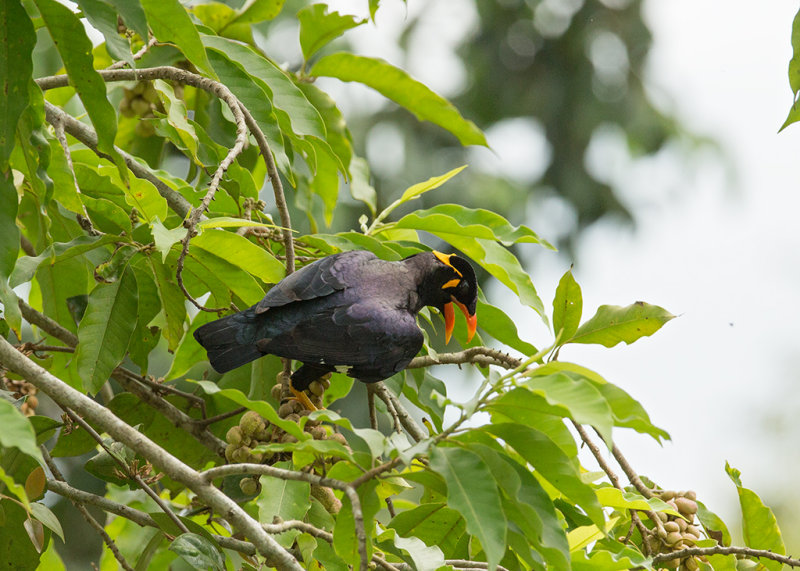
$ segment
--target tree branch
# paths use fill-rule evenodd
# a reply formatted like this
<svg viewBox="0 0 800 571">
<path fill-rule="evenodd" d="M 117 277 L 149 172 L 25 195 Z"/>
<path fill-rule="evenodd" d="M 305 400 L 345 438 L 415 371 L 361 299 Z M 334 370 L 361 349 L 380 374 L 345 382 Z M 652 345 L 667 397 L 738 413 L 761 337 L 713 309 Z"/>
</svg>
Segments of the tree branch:
<svg viewBox="0 0 800 571">
<path fill-rule="evenodd" d="M 728 546 L 723 546 L 720 545 L 712 547 L 695 547 L 685 548 L 671 552 L 659 554 L 653 557 L 652 561 L 653 565 L 666 561 L 694 556 L 723 555 L 743 555 L 748 557 L 770 559 L 794 567 L 800 567 L 800 560 L 790 556 L 778 554 L 768 550 L 753 549 L 748 547 Z"/>
<path fill-rule="evenodd" d="M 10 370 L 18 374 L 62 406 L 71 408 L 119 441 L 150 461 L 172 479 L 192 490 L 199 498 L 249 538 L 269 564 L 281 570 L 301 571 L 301 567 L 294 558 L 263 530 L 258 522 L 249 516 L 241 507 L 219 490 L 207 482 L 203 476 L 117 417 L 107 409 L 71 387 L 20 353 L 4 339 L 0 337 L 0 363 Z"/>
<path fill-rule="evenodd" d="M 440 353 L 435 356 L 423 356 L 415 357 L 406 368 L 421 368 L 441 364 L 463 364 L 470 363 L 482 366 L 496 365 L 508 369 L 513 369 L 521 365 L 522 361 L 508 354 L 498 350 L 487 347 L 480 346 L 466 349 L 460 352 L 450 353 Z"/>
<path fill-rule="evenodd" d="M 414 440 L 418 442 L 428 437 L 425 431 L 411 416 L 402 404 L 397 396 L 394 395 L 382 381 L 375 383 L 375 394 L 389 406 L 393 407 L 401 424 L 407 430 Z"/>
</svg>

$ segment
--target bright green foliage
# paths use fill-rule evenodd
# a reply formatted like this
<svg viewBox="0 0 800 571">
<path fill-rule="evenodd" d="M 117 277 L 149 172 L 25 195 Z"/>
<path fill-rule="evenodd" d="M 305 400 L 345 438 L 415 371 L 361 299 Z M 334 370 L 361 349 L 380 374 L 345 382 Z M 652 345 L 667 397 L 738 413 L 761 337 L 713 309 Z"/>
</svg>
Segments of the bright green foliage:
<svg viewBox="0 0 800 571">
<path fill-rule="evenodd" d="M 631 535 L 631 510 L 679 516 L 671 503 L 613 487 L 582 466 L 574 426 L 594 429 L 609 448 L 620 429 L 631 429 L 660 441 L 670 438 L 631 395 L 584 366 L 556 359 L 567 343 L 593 343 L 609 347 L 650 335 L 674 317 L 663 308 L 639 302 L 627 307 L 603 306 L 582 324 L 583 294 L 570 270 L 561 278 L 549 313 L 522 261 L 529 253 L 548 256 L 552 246 L 531 228 L 513 224 L 487 199 L 477 208 L 435 201 L 443 189 L 459 188 L 471 173 L 452 163 L 392 191 L 400 198 L 383 203 L 344 116 L 317 76 L 365 84 L 467 145 L 486 145 L 482 131 L 447 101 L 397 67 L 369 56 L 330 52 L 330 43 L 357 26 L 373 25 L 380 2 L 371 0 L 360 16 L 339 15 L 322 2 L 282 16 L 283 0 L 184 5 L 176 0 L 80 0 L 81 14 L 53 0 L 0 5 L 0 77 L 5 87 L 0 151 L 0 333 L 55 378 L 95 397 L 111 415 L 197 473 L 230 463 L 266 463 L 281 473 L 220 476 L 213 484 L 273 533 L 274 548 L 311 571 L 359 568 L 362 554 L 419 570 L 452 569 L 447 560 L 467 560 L 514 570 L 651 568 L 638 528 Z M 456 360 L 477 383 L 462 383 L 454 365 L 412 367 L 383 383 L 424 427 L 378 397 L 375 426 L 366 418 L 363 387 L 337 372 L 321 397 L 326 409 L 296 418 L 272 387 L 285 365 L 272 355 L 218 376 L 192 334 L 201 324 L 253 305 L 289 271 L 284 230 L 291 234 L 296 268 L 333 253 L 362 249 L 392 261 L 429 250 L 431 236 L 472 261 L 483 284 L 496 279 L 554 329 L 552 338 L 529 340 L 522 322 L 479 291 L 479 333 L 468 344 L 465 322 L 459 315 L 450 348 L 442 345 L 442 317 L 429 308 L 420 313 L 423 365 Z M 0 469 L 0 562 L 19 569 L 70 567 L 51 549 L 52 538 L 70 539 L 71 531 L 42 500 L 48 484 L 41 444 L 56 458 L 92 457 L 67 475 L 75 486 L 79 469 L 105 482 L 104 498 L 146 513 L 143 527 L 121 515 L 99 520 L 132 568 L 236 569 L 269 566 L 245 536 L 228 537 L 236 526 L 229 513 L 210 513 L 193 484 L 166 477 L 164 458 L 144 458 L 135 444 L 92 433 L 100 424 L 90 414 L 80 423 L 36 415 L 38 394 L 4 366 L 0 369 Z M 783 546 L 773 513 L 737 481 L 748 545 L 782 552 Z M 276 17 L 293 20 L 303 61 L 287 67 L 253 39 L 271 31 Z M 32 81 L 31 53 L 37 38 L 70 78 L 70 87 L 43 93 Z M 99 70 L 113 64 L 147 68 L 174 66 L 159 79 L 144 83 L 122 68 L 123 84 Z M 725 523 L 698 501 L 698 521 L 724 543 L 731 541 Z M 67 150 L 56 136 L 59 112 L 81 119 L 90 136 L 65 122 Z M 237 117 L 251 130 L 238 153 L 229 154 L 237 141 Z M 179 80 L 185 69 L 203 76 L 207 90 Z M 82 19 L 100 32 L 106 43 L 93 47 Z M 105 546 L 99 568 L 119 565 Z M 161 506 L 143 492 L 141 480 L 160 496 Z M 202 213 L 195 212 L 210 189 L 214 197 Z M 238 101 L 230 108 L 217 95 L 229 92 Z M 150 34 L 159 41 L 138 57 Z M 282 191 L 289 217 L 275 206 Z M 259 129 L 272 155 L 261 155 Z M 310 481 L 310 475 L 329 478 L 322 486 Z M 724 569 L 729 558 L 710 559 Z"/>
</svg>

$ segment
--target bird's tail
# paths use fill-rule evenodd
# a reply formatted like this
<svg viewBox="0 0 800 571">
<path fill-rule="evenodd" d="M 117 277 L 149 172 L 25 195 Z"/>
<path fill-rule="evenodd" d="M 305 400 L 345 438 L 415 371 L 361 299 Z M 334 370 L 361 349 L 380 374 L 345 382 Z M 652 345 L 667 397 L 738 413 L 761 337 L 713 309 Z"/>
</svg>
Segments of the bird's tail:
<svg viewBox="0 0 800 571">
<path fill-rule="evenodd" d="M 261 357 L 263 353 L 256 348 L 256 327 L 254 310 L 252 308 L 205 324 L 194 331 L 194 338 L 206 349 L 210 363 L 217 372 L 224 373 Z"/>
</svg>

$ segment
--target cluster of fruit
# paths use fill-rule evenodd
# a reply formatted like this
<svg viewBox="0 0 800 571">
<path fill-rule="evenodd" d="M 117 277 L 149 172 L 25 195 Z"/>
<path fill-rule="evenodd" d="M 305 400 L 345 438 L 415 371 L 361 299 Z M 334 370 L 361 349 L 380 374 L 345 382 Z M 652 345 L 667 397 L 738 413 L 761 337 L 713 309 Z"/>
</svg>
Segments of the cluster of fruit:
<svg viewBox="0 0 800 571">
<path fill-rule="evenodd" d="M 119 110 L 122 115 L 129 118 L 137 117 L 141 119 L 151 119 L 155 118 L 155 110 L 163 114 L 165 111 L 158 94 L 151 81 L 140 81 L 131 89 L 123 88 L 123 98 L 120 102 L 119 106 Z M 141 137 L 148 137 L 155 134 L 154 126 L 151 121 L 139 121 L 135 127 L 135 133 Z"/>
<path fill-rule="evenodd" d="M 250 462 L 272 464 L 290 457 L 290 452 L 274 452 L 270 451 L 256 452 L 253 449 L 262 444 L 289 444 L 297 442 L 297 438 L 263 418 L 256 411 L 247 411 L 241 418 L 238 424 L 229 429 L 226 436 L 227 444 L 225 455 L 229 463 L 245 463 Z M 288 383 L 284 373 L 279 373 L 276 385 L 272 388 L 272 396 L 283 403 L 279 406 L 278 415 L 285 420 L 299 422 L 301 417 L 309 415 L 311 411 L 305 409 L 301 403 L 294 399 L 288 388 Z M 304 431 L 309 433 L 316 440 L 334 440 L 347 447 L 346 437 L 315 421 L 308 419 L 304 426 Z M 309 388 L 309 398 L 314 405 L 321 409 L 323 392 L 330 386 L 330 374 L 313 382 Z M 245 494 L 252 495 L 258 493 L 258 477 L 240 479 L 240 487 Z M 334 462 L 339 458 L 331 457 L 329 461 Z"/>
<path fill-rule="evenodd" d="M 35 386 L 23 380 L 16 380 L 8 378 L 4 375 L 0 379 L 0 386 L 4 386 L 7 391 L 11 392 L 13 397 L 17 399 L 25 398 L 24 402 L 20 405 L 19 410 L 27 416 L 32 416 L 36 414 L 36 409 L 38 406 L 38 399 L 36 395 L 38 390 Z"/>
<path fill-rule="evenodd" d="M 660 493 L 659 497 L 681 515 L 679 516 L 670 515 L 663 512 L 656 512 L 662 524 L 655 534 L 648 537 L 648 544 L 652 553 L 669 553 L 693 546 L 704 537 L 700 524 L 695 520 L 698 509 L 695 491 L 683 491 L 677 492 L 668 490 Z M 697 557 L 687 557 L 686 558 L 669 560 L 660 564 L 664 567 L 684 571 L 697 571 L 700 565 Z"/>
</svg>

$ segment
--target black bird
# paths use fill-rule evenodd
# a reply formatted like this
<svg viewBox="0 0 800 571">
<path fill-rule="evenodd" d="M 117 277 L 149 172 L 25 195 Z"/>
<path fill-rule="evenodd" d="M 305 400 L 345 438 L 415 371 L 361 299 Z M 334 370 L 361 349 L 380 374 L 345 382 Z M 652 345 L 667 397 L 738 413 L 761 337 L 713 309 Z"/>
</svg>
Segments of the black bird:
<svg viewBox="0 0 800 571">
<path fill-rule="evenodd" d="M 259 303 L 243 311 L 203 325 L 194 332 L 195 339 L 206 349 L 210 363 L 217 372 L 224 373 L 267 354 L 298 360 L 304 364 L 291 375 L 293 392 L 308 406 L 300 391 L 306 390 L 312 381 L 329 372 L 338 371 L 367 383 L 380 381 L 404 369 L 423 346 L 423 334 L 416 322 L 416 315 L 425 306 L 437 307 L 445 317 L 446 342 L 450 339 L 455 322 L 453 303 L 459 306 L 466 317 L 470 341 L 476 330 L 477 281 L 474 270 L 464 258 L 437 252 L 423 252 L 395 262 L 381 260 L 369 251 L 349 251 L 320 259 L 291 274 L 273 287 Z"/>
</svg>

